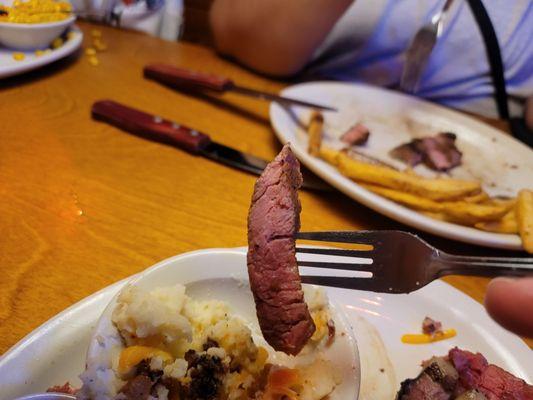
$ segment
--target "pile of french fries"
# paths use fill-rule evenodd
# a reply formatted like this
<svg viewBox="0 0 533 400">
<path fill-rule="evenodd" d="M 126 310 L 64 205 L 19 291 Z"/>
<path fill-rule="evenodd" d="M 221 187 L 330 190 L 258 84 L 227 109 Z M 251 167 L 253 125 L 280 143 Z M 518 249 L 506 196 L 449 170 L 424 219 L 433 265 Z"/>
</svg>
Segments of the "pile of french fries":
<svg viewBox="0 0 533 400">
<path fill-rule="evenodd" d="M 308 152 L 312 155 L 318 157 L 335 166 L 344 175 L 350 178 L 366 189 L 436 219 L 472 227 L 489 232 L 520 234 L 524 249 L 533 254 L 533 190 L 522 189 L 516 198 L 503 200 L 489 197 L 483 190 L 480 182 L 461 180 L 449 178 L 426 178 L 416 174 L 411 170 L 400 171 L 385 165 L 373 164 L 353 158 L 346 150 L 335 150 L 322 144 L 322 138 L 324 118 L 320 112 L 313 110 L 308 127 Z"/>
</svg>

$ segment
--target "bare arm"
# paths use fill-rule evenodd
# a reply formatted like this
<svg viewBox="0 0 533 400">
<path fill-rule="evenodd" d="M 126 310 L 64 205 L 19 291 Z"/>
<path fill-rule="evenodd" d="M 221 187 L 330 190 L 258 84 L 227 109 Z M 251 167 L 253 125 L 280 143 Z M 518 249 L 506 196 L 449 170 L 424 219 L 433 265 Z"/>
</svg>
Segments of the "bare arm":
<svg viewBox="0 0 533 400">
<path fill-rule="evenodd" d="M 233 57 L 249 67 L 264 73 L 280 76 L 292 75 L 300 70 L 310 59 L 316 48 L 320 45 L 335 23 L 354 0 L 215 0 L 210 12 L 210 21 L 217 49 L 222 53 Z"/>
</svg>

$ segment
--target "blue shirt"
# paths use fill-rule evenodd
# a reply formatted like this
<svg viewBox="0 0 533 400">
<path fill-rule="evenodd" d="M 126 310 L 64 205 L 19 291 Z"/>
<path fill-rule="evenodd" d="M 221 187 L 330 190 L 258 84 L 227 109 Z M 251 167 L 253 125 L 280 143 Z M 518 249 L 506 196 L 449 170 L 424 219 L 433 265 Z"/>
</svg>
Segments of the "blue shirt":
<svg viewBox="0 0 533 400">
<path fill-rule="evenodd" d="M 398 86 L 404 62 L 405 51 L 419 28 L 430 21 L 432 16 L 443 8 L 444 0 L 356 0 L 341 18 L 316 52 L 307 70 L 309 74 L 347 81 L 358 81 L 393 88 Z M 498 117 L 493 95 L 494 90 L 484 44 L 480 31 L 466 0 L 455 0 L 446 19 L 442 35 L 435 46 L 420 82 L 418 96 L 453 107 L 494 117 Z M 533 0 L 485 0 L 484 4 L 492 21 L 499 41 L 504 65 L 507 90 L 512 99 L 510 103 L 511 113 L 516 115 L 522 108 L 521 104 L 525 98 L 533 94 Z"/>
</svg>

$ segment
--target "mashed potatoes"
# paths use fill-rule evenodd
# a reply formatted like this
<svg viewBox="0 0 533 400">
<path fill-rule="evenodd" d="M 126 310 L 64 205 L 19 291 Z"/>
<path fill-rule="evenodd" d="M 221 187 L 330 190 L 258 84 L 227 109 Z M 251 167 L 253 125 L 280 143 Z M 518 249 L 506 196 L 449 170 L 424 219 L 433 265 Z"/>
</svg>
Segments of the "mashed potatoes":
<svg viewBox="0 0 533 400">
<path fill-rule="evenodd" d="M 322 358 L 320 351 L 333 338 L 332 325 L 324 291 L 308 287 L 305 293 L 317 330 L 305 350 L 306 356 L 300 360 L 296 357 L 291 360 L 290 368 L 273 355 L 273 351 L 255 344 L 251 332 L 245 320 L 233 314 L 226 303 L 214 300 L 204 301 L 194 300 L 187 296 L 184 285 L 176 285 L 147 291 L 134 286 L 127 287 L 119 297 L 110 321 L 118 331 L 123 346 L 113 356 L 110 371 L 105 368 L 96 368 L 96 372 L 86 372 L 82 377 L 84 385 L 78 397 L 82 399 L 101 400 L 113 399 L 134 400 L 183 400 L 216 399 L 239 400 L 252 399 L 279 400 L 283 398 L 309 400 L 318 400 L 328 395 L 339 383 L 329 362 Z M 111 386 L 109 376 L 99 380 L 93 377 L 98 374 L 115 376 L 117 381 Z"/>
</svg>

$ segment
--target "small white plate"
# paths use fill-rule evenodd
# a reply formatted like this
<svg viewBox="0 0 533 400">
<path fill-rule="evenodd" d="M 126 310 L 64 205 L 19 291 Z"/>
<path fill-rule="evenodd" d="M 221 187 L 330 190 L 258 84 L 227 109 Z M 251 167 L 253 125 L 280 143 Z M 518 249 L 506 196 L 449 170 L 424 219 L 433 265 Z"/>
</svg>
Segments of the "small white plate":
<svg viewBox="0 0 533 400">
<path fill-rule="evenodd" d="M 530 350 L 520 338 L 505 331 L 490 319 L 480 304 L 443 282 L 437 281 L 420 290 L 408 295 L 395 295 L 327 288 L 328 295 L 332 302 L 338 306 L 353 329 L 359 346 L 361 365 L 361 400 L 391 400 L 401 380 L 418 375 L 420 361 L 435 355 L 443 355 L 453 346 L 483 353 L 487 359 L 528 382 L 533 381 L 533 358 Z M 79 386 L 78 374 L 84 369 L 85 354 L 94 328 L 101 313 L 120 289 L 126 284 L 126 279 L 106 288 L 70 307 L 31 333 L 0 358 L 0 400 L 10 400 L 15 397 L 43 390 L 54 384 L 61 384 L 68 380 L 75 386 Z M 162 270 L 182 276 L 185 283 L 200 279 L 210 279 L 234 277 L 240 278 L 246 275 L 246 248 L 201 250 L 173 257 L 157 264 L 148 271 Z M 445 327 L 457 329 L 458 334 L 455 338 L 427 345 L 403 345 L 399 339 L 403 333 L 420 332 L 422 319 L 427 315 L 442 321 Z M 153 273 L 154 283 L 164 275 Z"/>
<path fill-rule="evenodd" d="M 532 186 L 531 173 L 533 169 L 533 152 L 526 146 L 500 131 L 465 115 L 423 100 L 388 90 L 360 84 L 329 82 L 314 82 L 295 85 L 282 91 L 281 95 L 337 107 L 340 112 L 325 112 L 325 142 L 334 147 L 340 145 L 338 138 L 354 123 L 361 122 L 369 128 L 371 134 L 367 145 L 357 147 L 358 151 L 400 168 L 406 167 L 388 155 L 389 150 L 416 137 L 432 135 L 445 130 L 457 134 L 457 146 L 463 153 L 463 164 L 449 172 L 453 178 L 480 180 L 487 192 L 492 195 L 514 196 L 521 189 Z M 278 137 L 283 143 L 290 142 L 293 150 L 302 163 L 330 184 L 354 199 L 382 214 L 405 224 L 433 234 L 469 243 L 507 249 L 521 249 L 521 241 L 517 235 L 485 232 L 472 228 L 436 220 L 384 198 L 363 188 L 341 174 L 331 165 L 307 153 L 307 136 L 304 127 L 308 123 L 310 110 L 299 107 L 287 109 L 273 102 L 270 108 L 270 120 Z M 436 176 L 435 172 L 421 165 L 415 168 L 416 172 L 426 176 Z"/>
<path fill-rule="evenodd" d="M 69 32 L 73 32 L 71 38 L 65 42 L 62 46 L 40 56 L 36 56 L 34 51 L 21 51 L 0 47 L 0 78 L 6 78 L 12 76 L 21 74 L 41 67 L 68 56 L 77 50 L 81 45 L 83 38 L 83 32 L 76 26 L 72 26 Z M 13 60 L 13 53 L 25 53 L 25 58 L 20 61 Z"/>
</svg>

